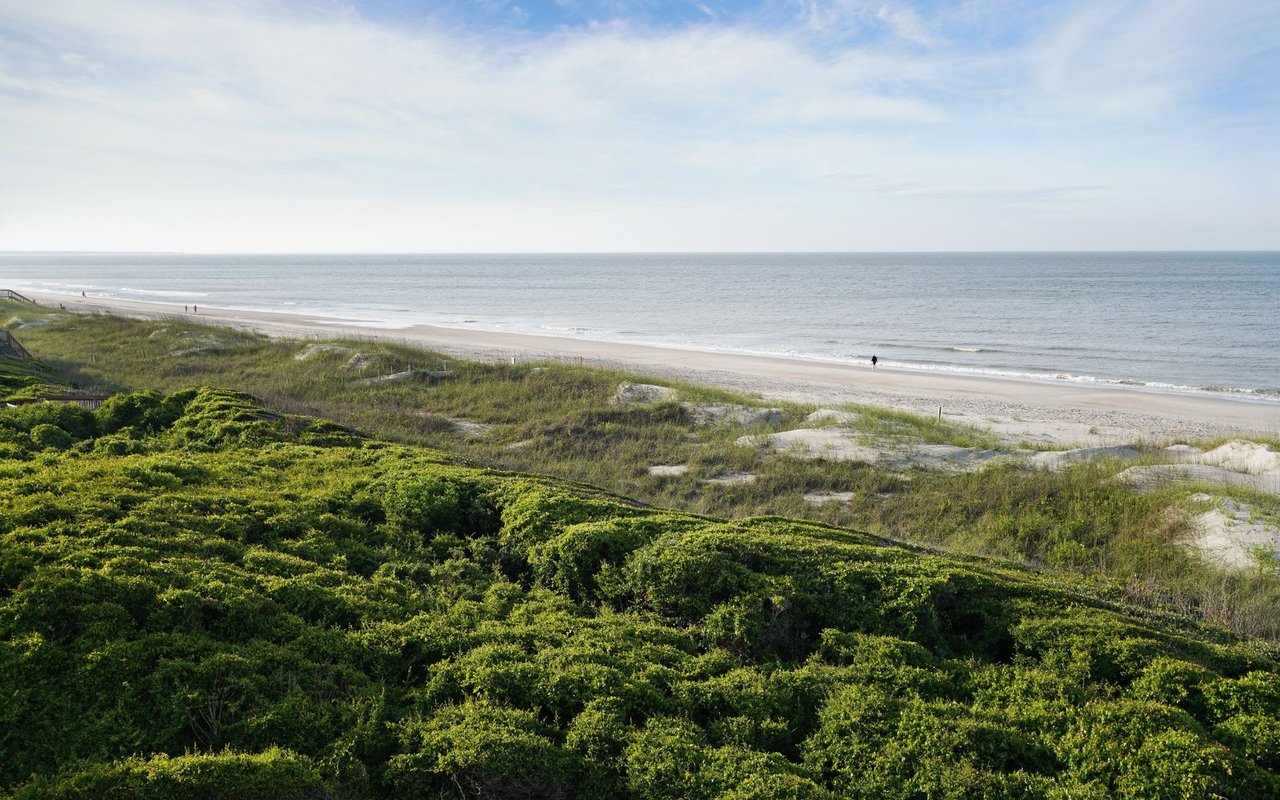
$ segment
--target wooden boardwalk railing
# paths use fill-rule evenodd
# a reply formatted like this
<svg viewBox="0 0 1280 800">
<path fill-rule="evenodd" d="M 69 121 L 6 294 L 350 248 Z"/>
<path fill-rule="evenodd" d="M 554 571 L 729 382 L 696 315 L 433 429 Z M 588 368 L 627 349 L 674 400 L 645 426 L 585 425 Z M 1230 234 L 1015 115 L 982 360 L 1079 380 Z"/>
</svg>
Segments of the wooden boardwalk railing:
<svg viewBox="0 0 1280 800">
<path fill-rule="evenodd" d="M 0 289 L 0 299 L 34 303 L 35 301 L 15 291 L 8 289 Z"/>
<path fill-rule="evenodd" d="M 7 354 L 26 359 L 31 359 L 32 357 L 10 332 L 6 330 L 0 330 L 0 354 Z"/>
<path fill-rule="evenodd" d="M 49 402 L 60 402 L 73 403 L 90 410 L 96 410 L 102 405 L 104 401 L 114 395 L 107 393 L 99 393 L 79 392 L 66 394 L 50 394 L 32 398 L 24 398 L 0 400 L 0 407 L 26 405 Z"/>
</svg>

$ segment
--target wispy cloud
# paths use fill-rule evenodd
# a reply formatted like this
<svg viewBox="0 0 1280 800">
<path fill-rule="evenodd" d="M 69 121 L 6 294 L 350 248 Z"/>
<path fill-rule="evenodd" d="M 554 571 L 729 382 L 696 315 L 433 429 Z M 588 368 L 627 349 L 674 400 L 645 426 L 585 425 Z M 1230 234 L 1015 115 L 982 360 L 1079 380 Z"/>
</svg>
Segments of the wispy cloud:
<svg viewBox="0 0 1280 800">
<path fill-rule="evenodd" d="M 911 182 L 873 174 L 855 174 L 833 173 L 828 177 L 858 191 L 875 195 L 966 200 L 1021 205 L 1032 204 L 1059 205 L 1093 200 L 1112 187 L 1104 185 L 1070 185 L 1002 187 L 978 186 L 960 187 Z"/>
<path fill-rule="evenodd" d="M 922 229 L 935 247 L 1065 246 L 1035 213 L 1017 221 L 1017 207 L 1058 205 L 1094 227 L 1097 246 L 1170 246 L 1146 239 L 1168 203 L 1149 199 L 1153 188 L 1196 200 L 1203 222 L 1173 233 L 1219 247 L 1233 236 L 1254 247 L 1272 233 L 1251 229 L 1239 206 L 1256 201 L 1257 174 L 1237 167 L 1242 158 L 1276 164 L 1258 132 L 1276 128 L 1275 108 L 1253 112 L 1248 154 L 1230 136 L 1213 96 L 1276 43 L 1280 17 L 1269 3 L 1127 3 L 1084 2 L 1010 23 L 1016 4 L 915 7 L 904 2 L 817 1 L 793 5 L 788 26 L 769 13 L 724 15 L 710 2 L 690 21 L 661 26 L 610 7 L 607 21 L 511 36 L 506 5 L 491 12 L 507 22 L 486 28 L 438 18 L 399 24 L 368 17 L 356 6 L 255 1 L 169 3 L 158 0 L 0 0 L 0 246 L 240 249 L 552 249 L 919 248 Z M 841 219 L 876 219 L 853 236 Z M 875 179 L 833 180 L 831 175 L 875 175 Z M 975 240 L 1004 227 L 1001 241 Z"/>
<path fill-rule="evenodd" d="M 865 40 L 884 36 L 891 40 L 897 39 L 923 46 L 931 46 L 938 43 L 937 34 L 919 13 L 907 3 L 882 0 L 797 0 L 796 6 L 800 20 L 810 30 L 856 37 Z"/>
</svg>

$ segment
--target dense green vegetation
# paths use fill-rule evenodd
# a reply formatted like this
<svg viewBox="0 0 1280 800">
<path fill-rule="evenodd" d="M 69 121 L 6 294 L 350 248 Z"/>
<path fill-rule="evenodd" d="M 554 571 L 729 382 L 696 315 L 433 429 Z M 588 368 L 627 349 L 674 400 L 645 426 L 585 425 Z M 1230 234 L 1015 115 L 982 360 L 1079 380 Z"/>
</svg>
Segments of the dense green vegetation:
<svg viewBox="0 0 1280 800">
<path fill-rule="evenodd" d="M 52 392 L 65 390 L 65 387 L 55 385 L 56 381 L 45 366 L 35 361 L 0 355 L 0 399 L 11 398 L 31 398 Z"/>
<path fill-rule="evenodd" d="M 696 425 L 688 410 L 672 402 L 622 407 L 609 403 L 620 380 L 647 380 L 613 371 L 556 364 L 478 364 L 449 360 L 449 376 L 404 382 L 367 382 L 368 378 L 416 367 L 436 370 L 445 357 L 386 342 L 336 341 L 308 352 L 309 344 L 198 324 L 189 317 L 144 321 L 104 315 L 75 316 L 28 304 L 0 304 L 6 327 L 34 320 L 47 323 L 21 331 L 26 346 L 49 363 L 58 380 L 84 387 L 173 390 L 200 384 L 225 386 L 251 393 L 273 409 L 328 418 L 384 439 L 430 446 L 456 454 L 467 463 L 583 481 L 654 505 L 721 517 L 772 515 L 811 519 L 964 553 L 995 556 L 1084 578 L 1113 598 L 1153 605 L 1209 620 L 1243 634 L 1280 639 L 1280 569 L 1227 573 L 1186 553 L 1188 496 L 1201 487 L 1171 487 L 1141 496 L 1110 480 L 1119 464 L 1085 464 L 1053 473 L 1009 466 L 960 475 L 930 470 L 895 470 L 859 463 L 798 460 L 733 444 L 747 430 L 733 424 Z M 988 432 L 880 409 L 863 408 L 856 426 L 864 435 L 992 448 L 998 445 Z M 679 386 L 683 398 L 697 402 L 760 403 L 701 387 Z M 850 492 L 850 501 L 813 505 L 803 501 L 805 492 Z M 813 408 L 782 404 L 782 428 L 797 426 Z M 689 471 L 680 477 L 650 475 L 649 465 L 685 464 Z M 756 475 L 751 483 L 719 484 L 703 482 L 736 471 Z"/>
<path fill-rule="evenodd" d="M 365 439 L 327 422 L 270 412 L 231 391 L 121 394 L 95 412 L 53 404 L 0 411 L 0 753 L 0 792 L 16 798 L 206 797 L 1057 798 L 1270 798 L 1280 794 L 1280 671 L 1274 652 L 1216 629 L 1129 608 L 1045 575 L 907 550 L 849 530 L 771 517 L 727 521 L 646 507 L 558 480 L 460 466 L 441 452 Z"/>
</svg>

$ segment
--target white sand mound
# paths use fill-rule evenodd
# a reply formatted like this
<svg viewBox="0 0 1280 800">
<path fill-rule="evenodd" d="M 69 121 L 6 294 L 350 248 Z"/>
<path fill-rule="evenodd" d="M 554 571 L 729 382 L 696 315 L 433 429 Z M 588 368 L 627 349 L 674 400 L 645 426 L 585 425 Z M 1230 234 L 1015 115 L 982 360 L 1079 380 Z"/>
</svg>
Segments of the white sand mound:
<svg viewBox="0 0 1280 800">
<path fill-rule="evenodd" d="M 412 369 L 399 372 L 362 379 L 356 382 L 365 385 L 384 383 L 400 383 L 418 380 L 439 379 L 447 377 L 448 373 L 442 370 L 425 370 Z"/>
<path fill-rule="evenodd" d="M 1115 476 L 1116 480 L 1129 483 L 1136 491 L 1147 492 L 1172 484 L 1201 483 L 1248 487 L 1262 492 L 1280 496 L 1280 476 L 1270 475 L 1251 475 L 1218 467 L 1200 464 L 1169 464 L 1165 465 L 1137 466 L 1127 469 Z"/>
<path fill-rule="evenodd" d="M 1265 445 L 1243 440 L 1233 440 L 1201 455 L 1197 460 L 1201 463 L 1222 467 L 1233 471 L 1257 475 L 1280 475 L 1280 452 L 1275 452 Z"/>
<path fill-rule="evenodd" d="M 359 352 L 353 354 L 347 362 L 342 365 L 341 369 L 346 370 L 359 371 L 363 372 L 373 365 L 374 360 L 372 356 Z"/>
<path fill-rule="evenodd" d="M 321 355 L 331 353 L 346 354 L 354 352 L 350 348 L 332 345 L 316 344 L 308 344 L 294 356 L 295 360 L 303 361 Z"/>
<path fill-rule="evenodd" d="M 202 337 L 195 338 L 191 346 L 174 350 L 169 353 L 169 357 L 182 357 L 207 354 L 217 352 L 227 347 L 228 343 L 218 336 L 210 334 Z M 188 338 L 187 332 L 179 333 L 177 338 Z"/>
<path fill-rule="evenodd" d="M 674 389 L 660 385 L 627 383 L 619 383 L 611 402 L 617 405 L 631 405 L 658 402 L 672 401 L 676 399 L 677 393 Z"/>
<path fill-rule="evenodd" d="M 943 444 L 933 444 L 914 447 L 908 454 L 908 463 L 915 466 L 940 467 L 964 470 L 981 468 L 991 460 L 1007 456 L 1004 452 L 979 448 L 965 448 Z"/>
<path fill-rule="evenodd" d="M 993 459 L 1007 455 L 999 451 L 960 447 L 943 444 L 923 444 L 904 438 L 886 438 L 865 442 L 854 438 L 841 428 L 799 429 L 761 436 L 744 436 L 735 441 L 737 445 L 754 447 L 796 458 L 810 460 L 851 461 L 901 469 L 912 467 L 954 470 L 980 469 Z"/>
<path fill-rule="evenodd" d="M 1135 447 L 1127 445 L 1119 446 L 1086 448 L 1064 451 L 1049 451 L 1037 453 L 1027 460 L 1034 466 L 1047 467 L 1050 471 L 1055 471 L 1069 465 L 1084 461 L 1108 458 L 1133 458 L 1138 455 L 1138 451 Z"/>
<path fill-rule="evenodd" d="M 826 408 L 815 410 L 805 418 L 805 422 L 811 424 L 817 424 L 825 422 L 834 422 L 842 425 L 853 424 L 859 421 L 863 417 L 859 412 L 844 411 Z"/>
<path fill-rule="evenodd" d="M 689 466 L 681 464 L 682 465 L 656 465 L 648 467 L 648 473 L 651 475 L 666 477 L 672 477 L 681 476 L 687 473 Z"/>
<path fill-rule="evenodd" d="M 806 492 L 802 498 L 804 502 L 813 505 L 823 505 L 829 503 L 850 503 L 854 496 L 854 492 Z"/>
<path fill-rule="evenodd" d="M 701 483 L 708 485 L 736 485 L 753 483 L 758 479 L 755 474 L 744 472 L 730 472 L 701 481 Z"/>
<path fill-rule="evenodd" d="M 463 418 L 451 417 L 442 417 L 454 430 L 454 431 L 467 438 L 481 438 L 489 434 L 496 426 L 491 424 L 477 422 Z"/>
<path fill-rule="evenodd" d="M 1080 447 L 1099 447 L 1134 441 L 1144 436 L 1144 431 L 1131 425 L 1101 423 L 1093 419 L 1082 423 L 1060 418 L 1047 418 L 1039 414 L 1031 419 L 998 415 L 984 417 L 974 414 L 954 413 L 948 410 L 943 413 L 959 422 L 966 422 L 993 432 L 1003 441 L 1013 444 L 1033 444 L 1066 445 Z"/>
<path fill-rule="evenodd" d="M 688 411 L 695 425 L 704 426 L 723 424 L 731 424 L 743 427 L 777 426 L 781 424 L 782 412 L 780 408 L 755 408 L 741 405 L 696 403 L 684 402 L 680 406 Z"/>
<path fill-rule="evenodd" d="M 1265 560 L 1280 559 L 1280 526 L 1255 519 L 1254 511 L 1249 505 L 1227 498 L 1220 500 L 1221 506 L 1199 515 L 1193 520 L 1197 534 L 1191 545 L 1207 560 L 1225 567 L 1251 569 L 1259 566 L 1259 557 Z M 1209 495 L 1197 494 L 1192 499 L 1212 499 Z"/>
<path fill-rule="evenodd" d="M 791 430 L 762 436 L 743 436 L 735 441 L 738 446 L 759 447 L 768 452 L 775 452 L 802 459 L 822 459 L 834 461 L 859 461 L 872 464 L 880 462 L 881 450 L 854 441 L 848 434 L 836 428 Z"/>
<path fill-rule="evenodd" d="M 1170 484 L 1203 483 L 1245 487 L 1280 497 L 1280 454 L 1265 445 L 1243 440 L 1234 440 L 1207 452 L 1202 452 L 1193 447 L 1177 446 L 1166 448 L 1165 452 L 1178 458 L 1184 463 L 1133 467 L 1116 476 L 1117 480 L 1127 481 L 1138 491 L 1148 491 Z"/>
</svg>

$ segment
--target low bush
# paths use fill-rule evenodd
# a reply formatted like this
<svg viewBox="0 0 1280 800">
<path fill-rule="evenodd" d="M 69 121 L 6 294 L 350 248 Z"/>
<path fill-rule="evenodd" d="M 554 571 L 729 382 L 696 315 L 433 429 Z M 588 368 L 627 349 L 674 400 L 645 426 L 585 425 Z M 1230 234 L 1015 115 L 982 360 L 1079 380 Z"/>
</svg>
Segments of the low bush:
<svg viewBox="0 0 1280 800">
<path fill-rule="evenodd" d="M 1038 797 L 1270 798 L 1279 794 L 1280 667 L 1267 647 L 1185 618 L 1152 615 L 1053 576 L 908 550 L 847 530 L 774 517 L 728 521 L 645 507 L 567 482 L 458 466 L 438 452 L 341 435 L 325 446 L 308 440 L 309 420 L 264 412 L 243 395 L 206 389 L 115 403 L 108 432 L 56 453 L 13 452 L 0 470 L 0 797 L 371 797 L 811 798 Z M 145 415 L 161 408 L 182 409 L 170 422 Z"/>
</svg>

